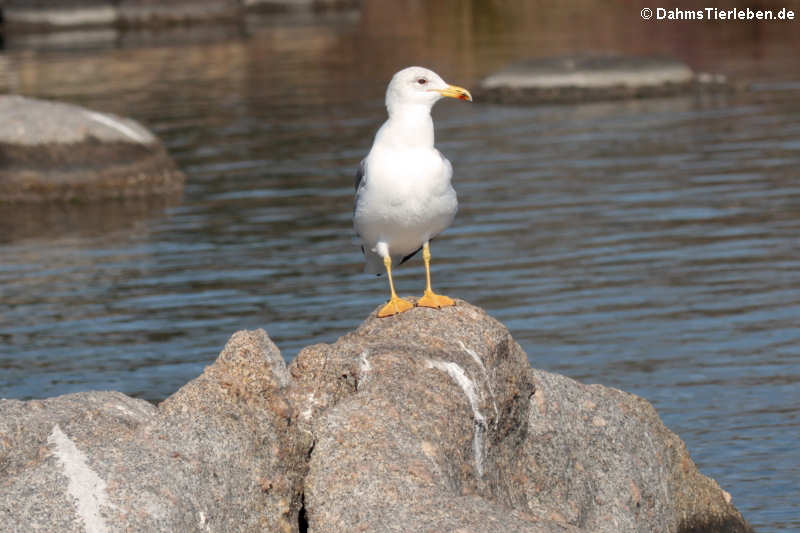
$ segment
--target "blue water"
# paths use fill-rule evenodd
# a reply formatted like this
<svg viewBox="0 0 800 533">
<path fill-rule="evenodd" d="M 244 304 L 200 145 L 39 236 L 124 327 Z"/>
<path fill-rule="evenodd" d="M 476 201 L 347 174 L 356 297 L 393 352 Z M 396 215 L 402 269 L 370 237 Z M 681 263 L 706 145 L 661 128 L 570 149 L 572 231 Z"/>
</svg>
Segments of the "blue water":
<svg viewBox="0 0 800 533">
<path fill-rule="evenodd" d="M 384 117 L 382 94 L 391 72 L 412 62 L 434 66 L 448 81 L 469 87 L 510 58 L 591 48 L 617 50 L 625 41 L 576 42 L 555 30 L 495 32 L 464 13 L 430 13 L 431 27 L 451 38 L 421 37 L 418 30 L 398 24 L 391 40 L 368 30 L 365 20 L 382 20 L 378 12 L 251 20 L 244 34 L 188 39 L 184 36 L 125 34 L 110 43 L 65 49 L 46 39 L 10 39 L 3 55 L 8 88 L 22 94 L 60 99 L 136 118 L 155 130 L 189 177 L 182 199 L 120 205 L 7 207 L 0 214 L 0 397 L 34 398 L 90 389 L 112 389 L 159 401 L 203 371 L 236 329 L 265 327 L 289 361 L 305 345 L 333 340 L 357 326 L 388 295 L 384 280 L 365 276 L 351 232 L 352 174 Z M 800 529 L 800 248 L 800 74 L 795 68 L 796 49 L 783 33 L 757 40 L 728 26 L 724 42 L 739 49 L 710 48 L 685 59 L 704 69 L 711 66 L 755 84 L 749 92 L 622 102 L 526 107 L 442 102 L 435 110 L 438 146 L 453 163 L 461 207 L 455 224 L 433 244 L 433 276 L 436 289 L 483 307 L 507 325 L 537 367 L 640 394 L 655 405 L 667 425 L 683 438 L 702 472 L 716 479 L 760 533 Z M 420 295 L 424 278 L 419 261 L 396 270 L 400 294 Z M 681 53 L 665 29 L 641 52 Z M 748 54 L 749 47 L 770 50 L 769 54 Z"/>
</svg>

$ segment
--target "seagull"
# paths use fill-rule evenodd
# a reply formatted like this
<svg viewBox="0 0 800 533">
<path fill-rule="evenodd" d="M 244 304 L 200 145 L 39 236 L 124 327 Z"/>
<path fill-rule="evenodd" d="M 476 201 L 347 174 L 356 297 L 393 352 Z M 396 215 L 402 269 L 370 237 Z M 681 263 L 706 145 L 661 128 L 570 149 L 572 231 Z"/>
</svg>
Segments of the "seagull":
<svg viewBox="0 0 800 533">
<path fill-rule="evenodd" d="M 370 152 L 360 163 L 355 180 L 354 227 L 366 260 L 365 272 L 379 274 L 385 268 L 389 283 L 390 301 L 378 311 L 378 317 L 387 317 L 412 309 L 413 303 L 397 296 L 392 277 L 392 265 L 404 263 L 421 250 L 426 274 L 426 289 L 415 305 L 437 309 L 454 305 L 453 299 L 432 292 L 430 275 L 430 241 L 453 222 L 458 206 L 456 193 L 451 184 L 452 165 L 434 146 L 434 128 L 431 113 L 432 106 L 444 96 L 472 102 L 472 97 L 468 90 L 446 83 L 436 72 L 414 65 L 397 72 L 388 85 L 385 101 L 389 119 L 377 131 Z"/>
</svg>

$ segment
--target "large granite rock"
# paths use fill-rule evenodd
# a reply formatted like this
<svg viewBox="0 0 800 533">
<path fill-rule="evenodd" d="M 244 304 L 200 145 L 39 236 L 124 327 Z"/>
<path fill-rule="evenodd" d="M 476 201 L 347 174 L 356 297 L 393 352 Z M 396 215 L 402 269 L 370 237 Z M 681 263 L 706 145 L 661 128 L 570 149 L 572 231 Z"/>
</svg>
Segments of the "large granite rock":
<svg viewBox="0 0 800 533">
<path fill-rule="evenodd" d="M 748 526 L 716 482 L 699 474 L 681 440 L 663 425 L 651 405 L 641 398 L 599 385 L 586 386 L 568 378 L 530 369 L 526 356 L 504 327 L 477 308 L 460 301 L 457 306 L 439 311 L 421 308 L 386 319 L 370 318 L 357 330 L 332 345 L 314 345 L 303 350 L 289 368 L 295 381 L 290 394 L 299 414 L 298 427 L 312 431 L 315 443 L 305 484 L 305 508 L 310 531 L 470 531 L 548 531 L 627 532 L 750 531 Z"/>
<path fill-rule="evenodd" d="M 731 504 L 731 497 L 713 480 L 699 473 L 681 439 L 665 427 L 649 402 L 634 395 L 599 385 L 585 385 L 566 377 L 533 369 L 530 374 L 535 391 L 531 398 L 527 415 L 528 431 L 523 444 L 510 467 L 507 482 L 514 483 L 516 501 L 529 507 L 556 514 L 588 531 L 603 532 L 695 531 L 714 532 L 743 532 L 751 530 Z"/>
<path fill-rule="evenodd" d="M 475 92 L 476 100 L 514 104 L 557 103 L 678 95 L 710 90 L 728 90 L 736 87 L 723 76 L 695 72 L 685 63 L 671 58 L 650 56 L 578 55 L 574 56 L 535 58 L 514 63 L 482 80 Z"/>
<path fill-rule="evenodd" d="M 232 337 L 215 364 L 158 407 L 114 392 L 87 392 L 39 401 L 0 400 L 0 523 L 4 531 L 29 532 L 181 531 L 296 532 L 308 438 L 290 429 L 290 409 L 284 397 L 289 378 L 281 355 L 263 331 L 237 333 Z"/>
<path fill-rule="evenodd" d="M 748 532 L 750 528 L 720 486 L 698 472 L 682 442 L 662 424 L 649 402 L 624 392 L 531 369 L 527 357 L 502 325 L 477 308 L 459 300 L 457 306 L 440 310 L 418 308 L 384 320 L 373 314 L 356 330 L 335 343 L 310 346 L 302 351 L 288 369 L 264 331 L 235 333 L 216 363 L 158 407 L 115 393 L 85 393 L 40 401 L 2 401 L 0 410 L 0 524 L 14 524 L 12 531 L 125 531 L 496 532 Z"/>
<path fill-rule="evenodd" d="M 309 427 L 315 438 L 305 490 L 305 502 L 310 532 L 347 531 L 392 531 L 549 532 L 578 531 L 573 527 L 522 506 L 513 506 L 501 477 L 527 434 L 526 411 L 533 388 L 523 369 L 529 367 L 523 352 L 502 326 L 477 309 L 459 301 L 459 306 L 441 311 L 419 308 L 387 320 L 372 318 L 334 345 L 317 345 L 302 350 L 290 368 L 295 381 L 291 396 L 300 414 L 299 427 Z"/>
<path fill-rule="evenodd" d="M 0 204 L 50 200 L 79 201 L 175 194 L 183 189 L 184 176 L 177 168 L 158 139 L 140 124 L 132 120 L 67 104 L 16 96 L 0 96 Z"/>
</svg>

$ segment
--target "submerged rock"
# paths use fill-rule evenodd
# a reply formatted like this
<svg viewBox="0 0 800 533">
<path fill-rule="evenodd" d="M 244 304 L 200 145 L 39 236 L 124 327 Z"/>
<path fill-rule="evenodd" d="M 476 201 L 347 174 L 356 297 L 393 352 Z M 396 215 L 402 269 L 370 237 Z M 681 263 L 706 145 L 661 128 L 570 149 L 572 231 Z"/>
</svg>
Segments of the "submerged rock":
<svg viewBox="0 0 800 533">
<path fill-rule="evenodd" d="M 734 88 L 723 75 L 697 74 L 686 64 L 675 59 L 659 57 L 609 56 L 586 55 L 532 59 L 513 64 L 481 81 L 476 97 L 486 101 L 502 103 L 523 103 L 572 102 L 685 94 L 710 89 L 721 90 Z"/>
<path fill-rule="evenodd" d="M 0 169 L 0 203 L 59 200 L 64 201 L 88 201 L 101 199 L 138 197 L 173 194 L 182 190 L 184 176 L 171 159 L 160 141 L 142 125 L 132 120 L 67 104 L 16 96 L 0 96 L 0 159 L 3 163 Z"/>
<path fill-rule="evenodd" d="M 83 393 L 42 401 L 0 402 L 0 520 L 26 531 L 48 524 L 48 531 L 74 531 L 95 521 L 110 530 L 377 532 L 401 531 L 538 532 L 746 532 L 751 530 L 719 485 L 698 472 L 681 440 L 664 426 L 650 404 L 639 397 L 598 385 L 584 385 L 565 377 L 531 369 L 526 355 L 502 325 L 474 306 L 459 300 L 458 305 L 438 311 L 419 307 L 388 319 L 368 318 L 357 330 L 332 343 L 304 348 L 288 369 L 264 331 L 235 333 L 216 363 L 157 408 L 117 393 Z"/>
</svg>

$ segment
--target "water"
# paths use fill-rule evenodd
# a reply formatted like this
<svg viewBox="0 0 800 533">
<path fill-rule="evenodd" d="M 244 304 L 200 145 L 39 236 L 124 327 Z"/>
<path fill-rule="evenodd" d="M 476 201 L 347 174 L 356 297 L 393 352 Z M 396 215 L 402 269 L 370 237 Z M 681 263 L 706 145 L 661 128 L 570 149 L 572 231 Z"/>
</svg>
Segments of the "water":
<svg viewBox="0 0 800 533">
<path fill-rule="evenodd" d="M 230 334 L 239 329 L 264 327 L 290 361 L 304 345 L 331 341 L 357 326 L 386 296 L 385 280 L 366 277 L 350 231 L 354 171 L 384 117 L 382 98 L 387 78 L 400 67 L 414 63 L 431 66 L 452 83 L 467 86 L 514 58 L 589 50 L 673 54 L 696 66 L 755 83 L 748 93 L 564 106 L 512 107 L 444 101 L 435 110 L 438 145 L 454 164 L 461 209 L 454 225 L 433 244 L 435 288 L 479 305 L 506 324 L 539 368 L 627 390 L 651 400 L 667 424 L 685 440 L 701 471 L 717 480 L 760 533 L 800 529 L 800 454 L 796 445 L 800 430 L 800 186 L 800 77 L 796 57 L 800 32 L 789 26 L 641 24 L 620 5 L 611 20 L 584 10 L 533 12 L 525 5 L 510 15 L 443 3 L 405 6 L 394 14 L 367 1 L 363 12 L 249 19 L 245 26 L 118 34 L 111 30 L 73 35 L 8 37 L 0 62 L 0 83 L 21 94 L 64 100 L 136 118 L 155 130 L 189 177 L 183 199 L 79 208 L 68 206 L 4 207 L 0 221 L 0 397 L 34 398 L 90 389 L 114 389 L 153 401 L 166 397 L 212 362 Z M 400 294 L 421 294 L 424 274 L 418 261 L 396 270 Z M 591 23 L 596 31 L 576 32 Z"/>
</svg>

